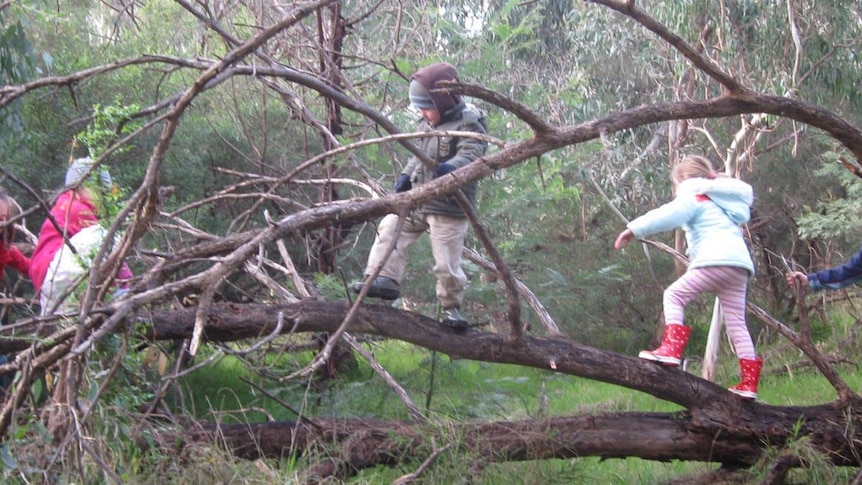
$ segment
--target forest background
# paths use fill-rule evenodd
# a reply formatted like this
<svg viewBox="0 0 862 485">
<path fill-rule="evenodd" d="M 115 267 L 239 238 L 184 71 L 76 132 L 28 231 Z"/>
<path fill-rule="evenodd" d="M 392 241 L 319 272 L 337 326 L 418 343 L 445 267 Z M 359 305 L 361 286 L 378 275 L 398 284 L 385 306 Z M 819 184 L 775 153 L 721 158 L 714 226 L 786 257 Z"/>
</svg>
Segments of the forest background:
<svg viewBox="0 0 862 485">
<path fill-rule="evenodd" d="M 728 88 L 666 37 L 659 38 L 642 16 L 622 14 L 627 2 L 523 1 L 311 2 L 273 5 L 256 2 L 6 2 L 1 5 L 2 184 L 25 209 L 21 224 L 34 233 L 59 190 L 70 158 L 90 155 L 110 171 L 122 192 L 104 208 L 126 230 L 122 252 L 142 281 L 132 292 L 144 295 L 126 314 L 210 305 L 214 302 L 284 304 L 305 298 L 347 302 L 346 285 L 361 275 L 382 205 L 348 222 L 327 220 L 253 244 L 257 249 L 232 262 L 226 254 L 279 221 L 308 210 L 386 196 L 410 153 L 390 127 L 410 133 L 418 115 L 407 105 L 406 86 L 412 71 L 441 59 L 457 66 L 464 82 L 473 86 L 469 100 L 489 112 L 490 154 L 535 136 L 541 126 L 585 126 L 646 107 L 718 97 Z M 466 312 L 478 330 L 505 333 L 514 311 L 500 271 L 486 261 L 504 261 L 510 273 L 530 289 L 557 327 L 524 301 L 518 318 L 531 334 L 563 336 L 584 345 L 631 356 L 651 344 L 661 323 L 661 293 L 677 271 L 673 258 L 651 245 L 614 253 L 612 242 L 628 220 L 670 199 L 669 167 L 684 154 L 702 153 L 754 187 L 756 200 L 746 232 L 758 270 L 748 298 L 786 324 L 798 324 L 798 301 L 784 281 L 782 257 L 808 271 L 840 263 L 859 247 L 860 181 L 851 169 L 857 156 L 827 133 L 792 118 L 744 110 L 725 116 L 658 116 L 550 149 L 482 176 L 477 212 L 486 234 L 471 233 Z M 733 0 L 721 2 L 646 2 L 638 7 L 737 82 L 753 91 L 811 103 L 854 126 L 860 126 L 862 12 L 855 2 Z M 132 329 L 111 341 L 105 333 L 76 343 L 84 377 L 99 384 L 80 392 L 98 401 L 110 386 L 101 376 L 115 365 L 128 370 L 136 407 L 182 380 L 163 369 L 176 348 L 124 353 L 137 345 Z M 243 354 L 239 361 L 247 372 L 281 384 L 296 378 L 300 390 L 340 372 L 336 363 L 321 368 L 308 358 Z M 400 307 L 434 318 L 436 310 L 429 250 L 421 244 L 414 251 Z M 832 331 L 831 312 L 857 317 L 853 289 L 812 298 L 812 338 L 824 341 Z M 28 281 L 8 274 L 3 322 L 7 324 L 39 324 Z M 12 475 L 31 476 L 76 468 L 66 453 L 77 448 L 83 457 L 104 456 L 64 442 L 50 429 L 57 453 L 34 473 L 5 462 Z M 705 298 L 689 311 L 696 330 L 689 355 L 702 355 L 713 305 Z M 757 319 L 749 319 L 759 345 L 776 345 L 781 336 Z M 136 365 L 115 356 L 161 364 L 157 377 L 137 375 Z M 330 353 L 333 349 L 299 338 L 280 344 Z M 195 362 L 221 362 L 230 345 L 219 353 L 204 347 Z M 8 425 L 21 437 L 37 431 L 8 416 Z M 199 331 L 181 343 L 197 354 Z M 230 263 L 232 270 L 209 274 L 209 268 Z M 673 233 L 655 238 L 673 247 Z M 11 458 L 17 448 L 7 440 L 4 449 Z M 850 338 L 843 349 L 849 352 L 860 343 Z M 492 241 L 497 253 L 490 254 L 482 236 Z M 791 363 L 773 359 L 772 369 Z"/>
</svg>

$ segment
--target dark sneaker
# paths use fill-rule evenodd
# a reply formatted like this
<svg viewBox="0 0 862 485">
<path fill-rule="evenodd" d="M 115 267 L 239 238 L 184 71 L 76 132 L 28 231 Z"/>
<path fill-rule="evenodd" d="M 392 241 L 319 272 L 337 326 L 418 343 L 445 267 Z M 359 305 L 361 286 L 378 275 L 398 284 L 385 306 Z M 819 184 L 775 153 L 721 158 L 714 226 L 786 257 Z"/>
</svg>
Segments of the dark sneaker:
<svg viewBox="0 0 862 485">
<path fill-rule="evenodd" d="M 371 298 L 379 298 L 385 300 L 397 300 L 400 296 L 400 285 L 393 279 L 381 276 L 378 276 L 371 282 L 367 296 Z M 362 290 L 363 282 L 357 282 L 352 288 L 354 292 L 358 293 Z"/>
<path fill-rule="evenodd" d="M 470 325 L 468 321 L 460 312 L 458 308 L 451 308 L 449 309 L 443 309 L 441 317 L 441 323 L 446 326 L 449 327 L 458 332 L 462 332 L 468 329 Z"/>
</svg>

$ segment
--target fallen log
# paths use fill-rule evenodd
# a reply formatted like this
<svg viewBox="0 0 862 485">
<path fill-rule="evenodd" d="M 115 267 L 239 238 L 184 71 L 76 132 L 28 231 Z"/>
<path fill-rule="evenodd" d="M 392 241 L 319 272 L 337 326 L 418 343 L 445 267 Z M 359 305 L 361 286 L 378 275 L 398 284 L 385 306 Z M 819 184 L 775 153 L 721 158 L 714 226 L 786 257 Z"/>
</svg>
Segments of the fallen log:
<svg viewBox="0 0 862 485">
<path fill-rule="evenodd" d="M 224 444 L 237 456 L 249 460 L 303 455 L 317 451 L 326 456 L 338 456 L 338 463 L 329 462 L 328 469 L 318 469 L 317 474 L 345 478 L 363 469 L 381 465 L 391 466 L 411 461 L 419 461 L 432 452 L 432 438 L 438 443 L 454 443 L 450 453 L 467 454 L 475 463 L 485 463 L 583 457 L 622 458 L 633 456 L 659 461 L 682 460 L 718 462 L 737 467 L 751 466 L 762 453 L 761 445 L 742 436 L 715 437 L 696 430 L 688 413 L 638 413 L 634 412 L 507 422 L 475 423 L 448 423 L 438 427 L 402 421 L 384 421 L 367 419 L 297 421 L 270 423 L 221 425 L 210 422 L 191 429 L 180 439 Z"/>
</svg>

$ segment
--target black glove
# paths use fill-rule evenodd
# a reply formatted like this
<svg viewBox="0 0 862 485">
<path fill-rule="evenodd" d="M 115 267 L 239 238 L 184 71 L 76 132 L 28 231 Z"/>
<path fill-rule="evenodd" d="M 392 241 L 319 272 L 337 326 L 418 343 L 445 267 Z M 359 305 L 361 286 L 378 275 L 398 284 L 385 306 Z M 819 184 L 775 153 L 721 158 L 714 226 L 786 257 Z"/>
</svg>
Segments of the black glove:
<svg viewBox="0 0 862 485">
<path fill-rule="evenodd" d="M 412 187 L 412 183 L 408 174 L 401 174 L 396 181 L 394 188 L 396 193 L 399 193 L 410 190 Z"/>
<path fill-rule="evenodd" d="M 455 170 L 456 168 L 455 166 L 447 162 L 443 162 L 445 163 L 438 164 L 435 169 L 435 177 L 439 177 L 447 174 Z"/>
</svg>

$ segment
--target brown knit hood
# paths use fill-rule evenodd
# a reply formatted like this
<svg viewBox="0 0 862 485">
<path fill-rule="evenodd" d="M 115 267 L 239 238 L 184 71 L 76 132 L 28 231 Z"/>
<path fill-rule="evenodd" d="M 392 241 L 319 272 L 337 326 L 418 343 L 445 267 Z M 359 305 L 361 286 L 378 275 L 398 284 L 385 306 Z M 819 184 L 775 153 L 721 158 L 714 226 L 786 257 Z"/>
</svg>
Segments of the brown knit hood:
<svg viewBox="0 0 862 485">
<path fill-rule="evenodd" d="M 460 97 L 456 95 L 439 92 L 430 92 L 436 87 L 438 82 L 443 81 L 459 81 L 458 73 L 455 67 L 450 64 L 444 62 L 440 62 L 423 67 L 412 76 L 412 80 L 419 82 L 428 92 L 428 95 L 433 103 L 438 112 L 442 115 L 457 105 L 460 101 Z"/>
</svg>

